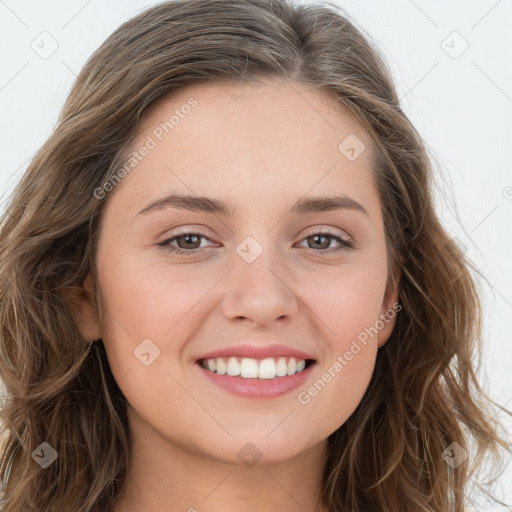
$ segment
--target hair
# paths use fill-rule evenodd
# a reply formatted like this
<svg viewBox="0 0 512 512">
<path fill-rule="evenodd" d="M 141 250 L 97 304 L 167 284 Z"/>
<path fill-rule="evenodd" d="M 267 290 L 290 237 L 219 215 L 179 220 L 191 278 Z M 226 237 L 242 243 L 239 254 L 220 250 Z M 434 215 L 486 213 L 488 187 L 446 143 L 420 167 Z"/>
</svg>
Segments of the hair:
<svg viewBox="0 0 512 512">
<path fill-rule="evenodd" d="M 469 483 L 490 453 L 499 463 L 501 447 L 509 451 L 512 445 L 503 437 L 491 403 L 512 414 L 484 393 L 477 374 L 481 364 L 482 336 L 482 300 L 476 268 L 442 226 L 433 207 L 434 170 L 421 137 L 400 107 L 393 80 L 377 45 L 334 3 L 295 5 L 285 0 L 176 0 L 153 5 L 119 26 L 87 60 L 63 106 L 54 131 L 38 150 L 11 195 L 0 222 L 0 376 L 7 392 L 1 413 L 2 455 L 0 461 L 0 477 L 7 483 L 2 492 L 1 511 L 111 511 L 127 477 L 130 445 L 125 398 L 111 372 L 102 339 L 84 342 L 63 291 L 81 285 L 90 272 L 97 295 L 95 258 L 102 208 L 109 197 L 98 198 L 94 191 L 110 181 L 126 159 L 144 111 L 165 94 L 199 83 L 259 84 L 274 78 L 302 83 L 328 95 L 364 127 L 372 142 L 371 170 L 378 188 L 384 222 L 390 282 L 399 282 L 398 295 L 402 307 L 388 342 L 379 349 L 372 378 L 364 397 L 348 420 L 329 436 L 322 485 L 322 498 L 329 511 L 358 512 L 462 512 L 466 504 Z M 44 470 L 33 460 L 44 441 L 58 453 L 57 459 Z M 473 455 L 454 468 L 446 462 L 445 450 L 455 447 Z"/>
</svg>

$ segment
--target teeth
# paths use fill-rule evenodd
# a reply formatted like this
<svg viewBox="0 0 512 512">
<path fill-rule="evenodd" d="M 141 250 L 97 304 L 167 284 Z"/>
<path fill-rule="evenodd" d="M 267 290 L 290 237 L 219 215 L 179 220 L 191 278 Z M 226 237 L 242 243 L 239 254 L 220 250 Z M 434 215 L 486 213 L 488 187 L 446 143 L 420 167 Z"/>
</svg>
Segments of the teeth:
<svg viewBox="0 0 512 512">
<path fill-rule="evenodd" d="M 241 366 L 237 359 L 234 357 L 229 357 L 227 365 L 227 375 L 233 376 L 237 376 L 240 375 L 241 370 Z"/>
<path fill-rule="evenodd" d="M 288 374 L 287 369 L 286 358 L 282 357 L 278 359 L 276 366 L 276 374 L 278 377 L 285 376 Z"/>
<path fill-rule="evenodd" d="M 240 372 L 241 376 L 245 378 L 258 378 L 259 370 L 258 363 L 256 360 L 248 358 L 242 358 L 240 366 L 241 371 Z"/>
<path fill-rule="evenodd" d="M 224 358 L 215 358 L 202 361 L 202 366 L 207 369 L 220 375 L 239 376 L 243 378 L 250 378 L 269 379 L 291 375 L 302 372 L 305 369 L 306 361 L 293 357 L 287 358 L 283 357 L 275 358 L 268 358 L 260 360 L 249 358 L 239 358 L 232 356 L 227 359 L 227 363 Z"/>
<path fill-rule="evenodd" d="M 226 374 L 226 365 L 224 361 L 225 360 L 218 358 L 220 359 L 216 359 L 216 371 L 217 373 L 222 375 Z"/>
<path fill-rule="evenodd" d="M 263 379 L 270 379 L 276 377 L 276 364 L 273 358 L 267 358 L 260 361 L 259 367 L 258 378 Z"/>
<path fill-rule="evenodd" d="M 287 371 L 288 375 L 292 375 L 296 373 L 296 362 L 295 358 L 290 358 L 290 359 L 287 366 Z"/>
</svg>

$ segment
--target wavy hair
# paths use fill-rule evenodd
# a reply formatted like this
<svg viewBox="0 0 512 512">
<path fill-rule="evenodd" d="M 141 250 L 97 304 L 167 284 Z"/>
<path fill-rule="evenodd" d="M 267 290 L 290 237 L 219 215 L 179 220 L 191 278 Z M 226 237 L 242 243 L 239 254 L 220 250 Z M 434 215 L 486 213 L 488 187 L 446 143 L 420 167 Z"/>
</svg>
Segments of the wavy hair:
<svg viewBox="0 0 512 512">
<path fill-rule="evenodd" d="M 127 478 L 130 444 L 125 399 L 110 370 L 102 339 L 90 343 L 83 341 L 63 291 L 81 285 L 89 271 L 94 276 L 100 213 L 109 196 L 98 199 L 95 191 L 109 181 L 120 167 L 137 133 L 142 113 L 162 95 L 201 82 L 221 81 L 257 84 L 269 78 L 292 80 L 328 94 L 366 129 L 375 147 L 371 168 L 378 186 L 385 228 L 390 279 L 397 279 L 393 269 L 400 265 L 399 302 L 403 305 L 390 338 L 378 352 L 374 373 L 363 399 L 348 420 L 329 436 L 321 499 L 331 512 L 463 512 L 470 482 L 489 454 L 501 462 L 500 448 L 510 451 L 512 445 L 503 437 L 491 403 L 512 414 L 489 397 L 479 384 L 482 342 L 482 297 L 476 268 L 442 226 L 433 206 L 434 171 L 422 138 L 401 109 L 392 77 L 376 44 L 334 2 L 296 5 L 287 0 L 174 0 L 147 8 L 115 30 L 85 63 L 66 100 L 52 134 L 38 150 L 11 195 L 0 222 L 0 375 L 6 390 L 2 411 L 0 476 L 4 482 L 0 511 L 111 512 Z M 34 463 L 44 441 L 58 453 L 57 459 L 45 469 Z M 446 458 L 455 451 L 472 454 L 455 467 Z"/>
</svg>

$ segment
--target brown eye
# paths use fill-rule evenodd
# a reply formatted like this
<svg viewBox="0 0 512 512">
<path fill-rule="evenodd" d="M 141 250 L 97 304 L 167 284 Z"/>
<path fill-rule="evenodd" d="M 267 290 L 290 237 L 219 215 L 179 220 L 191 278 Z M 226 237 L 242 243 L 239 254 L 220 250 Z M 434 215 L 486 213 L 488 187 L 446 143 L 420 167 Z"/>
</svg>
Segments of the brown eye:
<svg viewBox="0 0 512 512">
<path fill-rule="evenodd" d="M 353 242 L 340 236 L 337 232 L 327 230 L 323 232 L 314 233 L 303 239 L 308 245 L 306 247 L 317 253 L 329 255 L 341 250 L 348 250 L 354 247 Z M 201 247 L 201 239 L 210 240 L 208 237 L 199 233 L 189 232 L 182 232 L 157 244 L 163 251 L 181 255 L 192 255 L 203 252 L 205 246 Z M 338 247 L 329 249 L 333 240 L 338 243 Z"/>
<path fill-rule="evenodd" d="M 317 249 L 328 249 L 331 243 L 331 241 L 332 237 L 316 234 L 318 235 L 314 235 L 307 237 L 308 243 L 309 243 L 313 246 L 310 248 Z"/>
<path fill-rule="evenodd" d="M 209 240 L 209 238 L 199 233 L 187 232 L 179 233 L 157 244 L 160 247 L 167 252 L 184 255 L 196 254 L 197 253 L 202 252 L 201 243 L 201 239 Z M 172 244 L 176 243 L 176 245 Z"/>
<path fill-rule="evenodd" d="M 351 240 L 341 237 L 338 233 L 327 230 L 327 231 L 311 234 L 303 240 L 308 244 L 307 247 L 317 252 L 331 254 L 340 250 L 346 250 L 354 248 L 354 244 Z M 329 249 L 333 240 L 339 243 L 339 247 L 329 250 Z"/>
<path fill-rule="evenodd" d="M 178 247 L 182 249 L 195 249 L 199 248 L 201 244 L 200 242 L 201 236 L 194 234 L 186 234 L 174 238 L 177 242 Z M 180 243 L 180 240 L 185 241 L 182 243 Z"/>
</svg>

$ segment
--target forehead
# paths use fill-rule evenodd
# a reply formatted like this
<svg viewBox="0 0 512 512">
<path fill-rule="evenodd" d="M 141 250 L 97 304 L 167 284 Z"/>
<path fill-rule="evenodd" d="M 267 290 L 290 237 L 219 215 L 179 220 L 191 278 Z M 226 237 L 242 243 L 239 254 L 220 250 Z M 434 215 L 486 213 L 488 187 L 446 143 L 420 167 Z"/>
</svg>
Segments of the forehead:
<svg viewBox="0 0 512 512">
<path fill-rule="evenodd" d="M 229 195 L 231 204 L 260 196 L 275 202 L 277 193 L 294 199 L 305 194 L 347 193 L 362 203 L 364 196 L 375 192 L 369 166 L 371 145 L 370 137 L 345 108 L 324 92 L 295 82 L 272 81 L 255 85 L 226 82 L 199 84 L 175 91 L 160 98 L 144 112 L 135 142 L 129 152 L 139 152 L 144 145 L 152 147 L 110 195 L 121 195 L 126 203 L 139 206 L 169 191 L 206 196 L 215 191 L 216 197 Z"/>
</svg>

